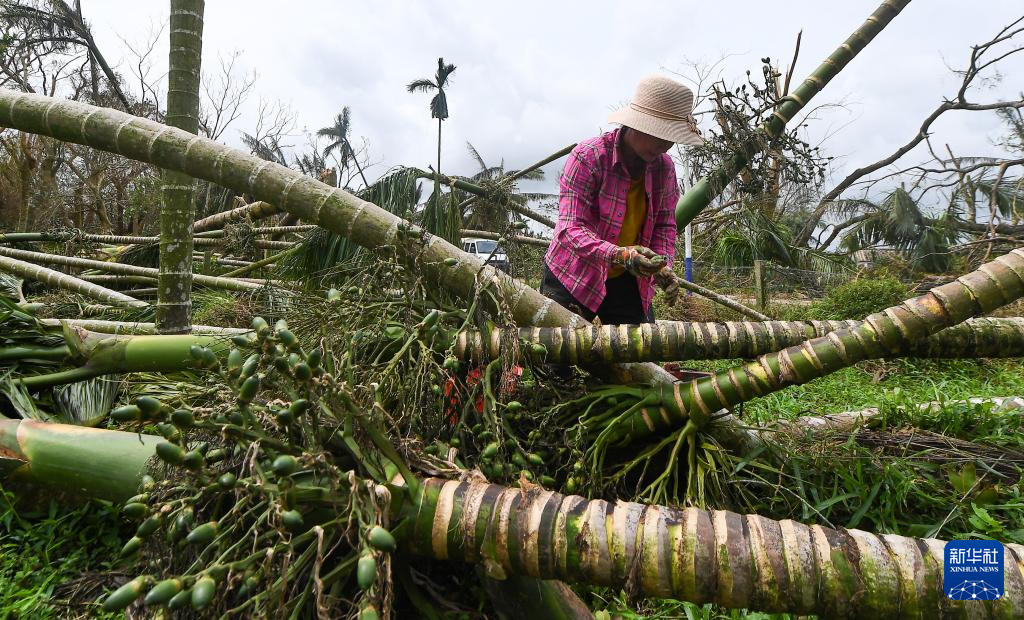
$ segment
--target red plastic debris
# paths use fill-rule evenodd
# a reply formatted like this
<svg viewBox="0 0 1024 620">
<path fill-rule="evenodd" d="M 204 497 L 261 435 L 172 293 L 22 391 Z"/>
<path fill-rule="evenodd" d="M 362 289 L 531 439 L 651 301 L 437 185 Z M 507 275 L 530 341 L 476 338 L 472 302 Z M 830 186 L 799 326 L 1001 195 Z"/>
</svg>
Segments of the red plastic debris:
<svg viewBox="0 0 1024 620">
<path fill-rule="evenodd" d="M 483 378 L 483 367 L 478 367 L 469 370 L 463 380 L 458 375 L 449 374 L 443 389 L 443 393 L 446 408 L 444 412 L 448 415 L 450 424 L 456 424 L 466 395 L 472 392 L 474 388 Z M 500 393 L 506 394 L 514 391 L 523 373 L 523 367 L 516 365 L 500 378 Z M 478 414 L 482 414 L 484 410 L 484 398 L 481 392 L 476 399 L 474 405 Z"/>
</svg>

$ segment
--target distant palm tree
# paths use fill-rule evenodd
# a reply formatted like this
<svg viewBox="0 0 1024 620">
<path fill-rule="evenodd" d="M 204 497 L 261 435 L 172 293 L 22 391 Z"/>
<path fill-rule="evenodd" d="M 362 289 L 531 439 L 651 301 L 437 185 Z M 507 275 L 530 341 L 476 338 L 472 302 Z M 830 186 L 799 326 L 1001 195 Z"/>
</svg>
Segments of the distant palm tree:
<svg viewBox="0 0 1024 620">
<path fill-rule="evenodd" d="M 272 137 L 268 137 L 261 139 L 242 131 L 242 141 L 250 150 L 252 154 L 264 160 L 273 162 L 288 167 L 287 160 L 281 146 L 276 139 Z"/>
<path fill-rule="evenodd" d="M 545 193 L 529 193 L 519 192 L 515 181 L 509 178 L 528 180 L 544 180 L 544 170 L 537 169 L 521 174 L 519 170 L 506 170 L 503 159 L 497 166 L 488 165 L 474 146 L 467 141 L 467 149 L 479 166 L 479 171 L 468 179 L 474 183 L 483 186 L 494 194 L 493 198 L 474 197 L 473 201 L 466 200 L 467 211 L 464 215 L 464 228 L 502 232 L 516 219 L 522 219 L 515 216 L 511 205 L 525 207 L 530 201 L 555 199 L 557 195 Z"/>
<path fill-rule="evenodd" d="M 950 209 L 935 218 L 928 217 L 914 198 L 902 187 L 898 187 L 878 205 L 869 207 L 867 217 L 854 226 L 844 238 L 842 244 L 844 248 L 850 251 L 881 246 L 891 248 L 900 252 L 916 267 L 931 272 L 942 272 L 950 269 L 950 246 L 957 242 L 964 234 L 956 225 L 956 205 L 951 205 Z"/>
<path fill-rule="evenodd" d="M 452 64 L 445 64 L 442 56 L 438 61 L 438 66 L 434 80 L 424 79 L 415 80 L 407 85 L 408 93 L 424 92 L 428 93 L 438 91 L 431 100 L 430 105 L 431 116 L 438 119 L 437 175 L 441 175 L 441 137 L 442 121 L 449 117 L 445 89 L 448 85 L 448 81 L 452 73 L 456 70 L 456 66 Z"/>
<path fill-rule="evenodd" d="M 319 178 L 329 170 L 325 159 L 320 152 L 314 150 L 309 153 L 304 153 L 295 159 L 295 163 L 299 170 L 304 174 L 315 178 Z"/>
<path fill-rule="evenodd" d="M 333 125 L 319 130 L 316 135 L 333 140 L 323 149 L 323 157 L 327 157 L 333 152 L 337 151 L 338 165 L 338 186 L 341 187 L 343 172 L 348 169 L 349 162 L 354 163 L 365 187 L 370 186 L 359 163 L 358 158 L 349 138 L 351 130 L 351 115 L 349 106 L 344 106 L 341 113 L 337 115 Z"/>
</svg>

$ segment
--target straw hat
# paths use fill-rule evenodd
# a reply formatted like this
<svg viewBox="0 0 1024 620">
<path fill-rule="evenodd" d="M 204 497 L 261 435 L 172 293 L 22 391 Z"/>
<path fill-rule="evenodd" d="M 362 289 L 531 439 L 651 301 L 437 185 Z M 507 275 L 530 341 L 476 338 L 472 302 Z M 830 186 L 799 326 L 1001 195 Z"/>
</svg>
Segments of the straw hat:
<svg viewBox="0 0 1024 620">
<path fill-rule="evenodd" d="M 669 78 L 657 75 L 652 75 L 644 78 L 639 82 L 633 99 L 627 106 L 613 112 L 608 118 L 609 122 L 617 123 L 638 131 L 672 142 L 687 145 L 700 145 L 704 143 L 692 114 L 693 102 L 693 93 L 689 88 Z"/>
</svg>

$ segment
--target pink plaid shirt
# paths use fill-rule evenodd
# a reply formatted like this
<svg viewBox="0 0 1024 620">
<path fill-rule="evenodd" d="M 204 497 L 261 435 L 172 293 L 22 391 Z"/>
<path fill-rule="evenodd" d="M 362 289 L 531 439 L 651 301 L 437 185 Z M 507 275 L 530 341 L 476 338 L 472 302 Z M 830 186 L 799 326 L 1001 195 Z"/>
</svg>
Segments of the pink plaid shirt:
<svg viewBox="0 0 1024 620">
<path fill-rule="evenodd" d="M 596 312 L 606 295 L 606 281 L 625 213 L 631 178 L 620 157 L 619 138 L 622 129 L 617 129 L 578 144 L 569 155 L 560 179 L 559 218 L 545 260 L 552 273 L 582 305 Z M 679 193 L 674 164 L 666 153 L 658 160 L 645 166 L 644 181 L 648 204 L 647 217 L 636 243 L 666 257 L 670 266 L 674 259 L 677 232 L 674 212 Z M 640 277 L 638 283 L 644 310 L 648 309 L 655 293 L 653 277 Z"/>
</svg>

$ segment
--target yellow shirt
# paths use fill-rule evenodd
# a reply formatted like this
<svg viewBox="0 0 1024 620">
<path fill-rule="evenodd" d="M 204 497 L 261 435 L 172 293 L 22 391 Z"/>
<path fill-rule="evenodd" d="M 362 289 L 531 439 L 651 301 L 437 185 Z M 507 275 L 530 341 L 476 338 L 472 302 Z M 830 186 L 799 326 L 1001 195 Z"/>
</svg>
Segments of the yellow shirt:
<svg viewBox="0 0 1024 620">
<path fill-rule="evenodd" d="M 626 203 L 626 210 L 619 235 L 616 242 L 619 247 L 635 245 L 645 222 L 648 208 L 643 174 L 641 177 L 633 180 L 628 191 Z M 620 266 L 610 267 L 608 274 L 609 279 L 620 276 L 625 270 Z"/>
</svg>

